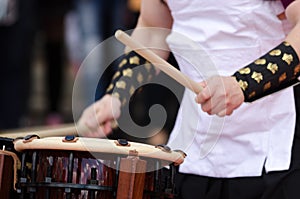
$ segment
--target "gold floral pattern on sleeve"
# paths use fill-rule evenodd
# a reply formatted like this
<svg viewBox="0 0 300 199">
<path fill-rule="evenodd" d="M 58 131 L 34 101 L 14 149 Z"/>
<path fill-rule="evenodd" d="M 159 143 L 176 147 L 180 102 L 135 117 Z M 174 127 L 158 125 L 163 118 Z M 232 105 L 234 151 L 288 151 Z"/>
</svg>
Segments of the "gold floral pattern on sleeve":
<svg viewBox="0 0 300 199">
<path fill-rule="evenodd" d="M 293 56 L 291 54 L 287 54 L 285 52 L 282 58 L 283 62 L 284 60 L 289 66 L 293 60 Z"/>
<path fill-rule="evenodd" d="M 130 97 L 135 91 L 135 90 L 134 86 L 131 86 L 129 90 Z"/>
<path fill-rule="evenodd" d="M 239 73 L 242 74 L 250 74 L 251 70 L 249 67 L 245 67 L 247 68 L 243 68 L 239 70 Z"/>
<path fill-rule="evenodd" d="M 288 43 L 289 42 L 284 41 L 283 44 L 288 47 L 292 46 Z"/>
<path fill-rule="evenodd" d="M 112 96 L 116 97 L 120 99 L 120 94 L 118 92 L 114 92 L 113 94 L 112 92 Z"/>
<path fill-rule="evenodd" d="M 125 106 L 126 102 L 127 104 L 127 99 L 125 98 L 124 97 L 121 103 L 121 106 Z"/>
<path fill-rule="evenodd" d="M 257 59 L 254 63 L 258 65 L 262 65 L 266 64 L 267 60 L 266 62 L 266 59 Z"/>
<path fill-rule="evenodd" d="M 122 89 L 126 89 L 126 82 L 124 81 L 119 81 L 117 82 L 116 83 L 116 88 Z"/>
<path fill-rule="evenodd" d="M 256 95 L 256 91 L 254 91 L 250 93 L 248 97 L 251 98 L 255 97 Z"/>
<path fill-rule="evenodd" d="M 132 69 L 129 68 L 122 71 L 123 76 L 130 77 L 131 78 L 133 73 Z"/>
<path fill-rule="evenodd" d="M 125 59 L 124 59 L 119 63 L 118 67 L 120 68 L 127 64 L 127 60 Z"/>
<path fill-rule="evenodd" d="M 248 87 L 248 82 L 246 81 L 239 80 L 238 82 L 241 89 L 245 91 Z"/>
<path fill-rule="evenodd" d="M 298 64 L 294 69 L 294 76 L 298 76 L 296 75 L 300 73 L 300 64 Z"/>
<path fill-rule="evenodd" d="M 129 58 L 129 63 L 133 65 L 140 65 L 140 60 L 138 56 L 134 56 Z"/>
<path fill-rule="evenodd" d="M 273 63 L 269 63 L 267 66 L 267 69 L 273 73 L 271 74 L 275 74 L 278 70 L 278 65 Z"/>
<path fill-rule="evenodd" d="M 110 92 L 113 88 L 115 86 L 111 83 L 107 88 L 106 92 Z"/>
<path fill-rule="evenodd" d="M 152 81 L 150 80 L 154 77 L 152 75 L 148 75 L 147 81 Z"/>
<path fill-rule="evenodd" d="M 137 76 L 137 81 L 141 84 L 144 80 L 144 79 L 143 75 L 139 72 Z"/>
<path fill-rule="evenodd" d="M 265 91 L 271 88 L 271 82 L 267 82 L 264 86 L 263 88 L 264 90 Z"/>
<path fill-rule="evenodd" d="M 113 80 L 120 76 L 120 71 L 117 71 L 114 75 L 112 79 Z"/>
<path fill-rule="evenodd" d="M 251 78 L 252 78 L 258 83 L 260 83 L 263 79 L 263 75 L 261 73 L 257 72 L 254 71 L 252 75 L 251 74 Z"/>
<path fill-rule="evenodd" d="M 276 49 L 269 52 L 271 53 L 268 53 L 272 56 L 277 56 L 281 55 L 281 50 L 280 49 Z"/>
<path fill-rule="evenodd" d="M 148 62 L 146 62 L 145 65 L 144 65 L 148 73 L 149 71 L 150 73 L 150 71 L 152 67 L 152 65 Z"/>
<path fill-rule="evenodd" d="M 286 81 L 287 75 L 286 73 L 282 73 L 284 74 L 280 75 L 279 79 L 279 83 L 283 82 L 285 79 Z"/>
</svg>

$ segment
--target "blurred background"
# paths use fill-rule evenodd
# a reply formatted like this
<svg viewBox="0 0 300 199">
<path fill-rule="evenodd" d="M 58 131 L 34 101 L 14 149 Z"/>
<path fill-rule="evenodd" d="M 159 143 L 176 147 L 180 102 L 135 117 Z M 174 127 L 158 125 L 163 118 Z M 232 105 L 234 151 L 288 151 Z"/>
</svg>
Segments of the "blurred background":
<svg viewBox="0 0 300 199">
<path fill-rule="evenodd" d="M 117 29 L 127 30 L 134 28 L 139 14 L 140 0 L 39 0 L 0 0 L 0 100 L 0 130 L 24 128 L 34 126 L 52 126 L 73 122 L 72 105 L 72 91 L 75 77 L 82 62 L 94 47 L 106 39 L 112 36 Z M 177 99 L 168 98 L 168 101 L 161 102 L 169 107 L 170 117 L 165 128 L 168 133 L 172 128 L 176 113 L 179 105 Z M 87 72 L 85 84 L 82 89 L 82 96 L 88 95 L 90 77 L 99 67 L 99 60 L 95 60 L 92 65 L 91 70 Z M 113 49 L 101 52 L 97 59 L 104 59 Z M 140 98 L 142 108 L 149 106 L 144 104 L 144 99 L 149 99 L 149 94 L 143 94 L 146 96 Z M 157 97 L 160 93 L 165 95 L 169 93 L 160 88 L 155 88 Z M 92 100 L 83 98 L 84 104 L 91 104 Z"/>
</svg>

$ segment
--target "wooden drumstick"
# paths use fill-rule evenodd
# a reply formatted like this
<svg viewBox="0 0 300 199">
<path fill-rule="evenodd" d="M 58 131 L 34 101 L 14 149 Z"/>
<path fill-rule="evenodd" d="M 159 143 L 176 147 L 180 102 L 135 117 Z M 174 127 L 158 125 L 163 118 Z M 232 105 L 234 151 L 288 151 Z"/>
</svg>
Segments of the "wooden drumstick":
<svg viewBox="0 0 300 199">
<path fill-rule="evenodd" d="M 1 133 L 0 132 L 0 137 L 5 137 L 14 139 L 18 137 L 24 137 L 27 135 L 35 134 L 42 138 L 45 137 L 65 136 L 68 135 L 78 135 L 77 131 L 78 132 L 80 132 L 81 129 L 82 131 L 82 127 L 78 126 L 77 128 L 74 124 L 66 124 L 57 126 L 53 127 L 33 127 L 21 130 L 15 130 L 5 131 Z"/>
<path fill-rule="evenodd" d="M 71 124 L 63 124 L 51 127 L 47 126 L 41 126 L 31 127 L 20 129 L 9 130 L 1 132 L 0 133 L 0 137 L 12 138 L 13 139 L 20 137 L 24 137 L 28 135 L 37 135 L 41 138 L 47 137 L 66 136 L 68 135 L 81 136 L 85 133 L 91 131 L 85 125 L 81 124 L 74 125 L 76 124 L 72 123 L 69 123 Z M 114 120 L 110 121 L 112 122 L 111 127 L 113 128 L 117 128 L 118 123 Z"/>
<path fill-rule="evenodd" d="M 154 65 L 161 70 L 185 87 L 191 90 L 197 94 L 197 93 L 201 92 L 203 88 L 202 88 L 200 84 L 189 78 L 189 77 L 182 73 L 173 66 L 150 50 L 137 41 L 132 39 L 130 36 L 121 30 L 117 30 L 115 34 L 115 37 L 121 42 L 125 45 L 127 46 L 143 57 Z"/>
</svg>

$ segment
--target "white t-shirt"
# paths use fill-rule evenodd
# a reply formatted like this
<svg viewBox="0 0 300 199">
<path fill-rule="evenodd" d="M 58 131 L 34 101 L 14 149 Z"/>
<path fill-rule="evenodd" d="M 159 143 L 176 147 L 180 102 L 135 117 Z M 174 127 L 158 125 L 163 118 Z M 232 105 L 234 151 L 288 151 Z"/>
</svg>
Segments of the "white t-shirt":
<svg viewBox="0 0 300 199">
<path fill-rule="evenodd" d="M 186 89 L 175 125 L 170 137 L 168 145 L 173 149 L 180 149 L 188 153 L 185 161 L 180 167 L 181 172 L 207 176 L 220 177 L 260 176 L 263 170 L 269 171 L 284 170 L 288 169 L 290 164 L 291 151 L 295 122 L 295 108 L 292 87 L 250 103 L 243 103 L 232 115 L 221 118 L 217 116 L 211 116 L 201 111 L 201 107 L 195 103 L 195 93 Z M 180 66 L 181 71 L 196 81 L 201 81 L 209 76 L 217 74 L 224 75 L 231 75 L 238 69 L 250 63 L 283 41 L 285 36 L 281 21 L 275 16 L 284 10 L 279 1 L 248 0 L 167 0 L 168 5 L 174 18 L 173 31 L 167 40 Z"/>
</svg>

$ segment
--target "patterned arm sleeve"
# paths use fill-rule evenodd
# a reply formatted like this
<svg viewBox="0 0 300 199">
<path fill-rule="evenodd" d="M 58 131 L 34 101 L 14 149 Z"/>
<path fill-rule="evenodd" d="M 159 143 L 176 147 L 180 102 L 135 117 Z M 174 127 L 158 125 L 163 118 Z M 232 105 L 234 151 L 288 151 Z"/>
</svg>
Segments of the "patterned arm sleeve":
<svg viewBox="0 0 300 199">
<path fill-rule="evenodd" d="M 115 67 L 116 69 L 114 73 L 110 83 L 106 90 L 106 94 L 111 94 L 119 98 L 123 107 L 129 102 L 130 98 L 138 87 L 145 83 L 149 82 L 155 76 L 156 72 L 154 66 L 139 55 L 133 51 L 129 52 L 129 53 L 122 56 L 118 59 Z"/>
<path fill-rule="evenodd" d="M 298 82 L 297 78 L 300 74 L 300 70 L 299 59 L 295 51 L 290 44 L 286 42 L 282 42 L 282 43 L 273 49 L 263 56 L 246 66 L 242 68 L 233 75 L 238 82 L 244 94 L 245 100 L 247 102 L 251 102 L 258 99 L 275 92 L 281 90 L 294 84 Z"/>
</svg>

